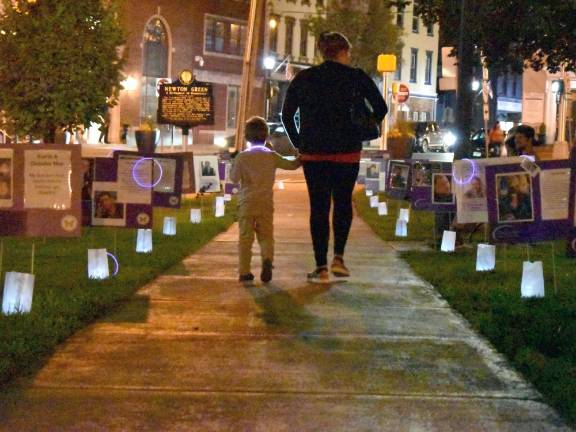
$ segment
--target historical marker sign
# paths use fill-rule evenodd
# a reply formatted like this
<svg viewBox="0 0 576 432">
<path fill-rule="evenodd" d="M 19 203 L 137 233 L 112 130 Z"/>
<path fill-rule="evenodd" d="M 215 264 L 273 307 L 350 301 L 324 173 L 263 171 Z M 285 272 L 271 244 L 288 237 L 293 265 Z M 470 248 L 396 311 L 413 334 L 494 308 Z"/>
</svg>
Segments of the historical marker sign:
<svg viewBox="0 0 576 432">
<path fill-rule="evenodd" d="M 212 84 L 194 80 L 190 81 L 183 78 L 184 71 L 179 80 L 169 84 L 161 84 L 159 88 L 158 123 L 163 124 L 170 124 L 184 128 L 188 128 L 201 125 L 214 125 L 214 114 L 213 93 Z"/>
</svg>

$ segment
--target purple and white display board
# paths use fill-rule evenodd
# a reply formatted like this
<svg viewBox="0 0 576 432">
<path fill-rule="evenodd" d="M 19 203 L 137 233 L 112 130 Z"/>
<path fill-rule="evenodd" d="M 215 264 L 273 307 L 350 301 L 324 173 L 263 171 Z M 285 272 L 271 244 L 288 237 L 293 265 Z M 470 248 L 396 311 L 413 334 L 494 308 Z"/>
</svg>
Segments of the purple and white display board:
<svg viewBox="0 0 576 432">
<path fill-rule="evenodd" d="M 571 153 L 570 163 L 571 169 L 570 188 L 569 211 L 569 229 L 567 249 L 567 254 L 572 257 L 576 257 L 576 150 L 573 149 Z"/>
<path fill-rule="evenodd" d="M 239 189 L 239 184 L 233 183 L 230 179 L 230 173 L 232 166 L 232 160 L 219 160 L 219 169 L 220 179 L 223 184 L 223 189 L 225 194 L 234 194 L 238 193 Z"/>
<path fill-rule="evenodd" d="M 452 170 L 452 163 L 448 162 L 435 162 L 424 160 L 415 160 L 412 164 L 412 173 L 411 180 L 412 184 L 411 197 L 413 210 L 443 212 L 454 212 L 456 209 Z"/>
<path fill-rule="evenodd" d="M 569 218 L 570 183 L 571 179 L 570 164 L 569 160 L 555 160 L 536 163 L 538 169 L 534 169 L 533 163 L 528 166 L 522 163 L 486 166 L 486 186 L 488 201 L 488 214 L 491 227 L 491 238 L 494 243 L 530 243 L 560 239 L 564 239 L 568 236 L 571 226 Z"/>
<path fill-rule="evenodd" d="M 471 223 L 489 223 L 486 181 L 486 167 L 490 166 L 508 164 L 519 164 L 524 160 L 519 157 L 504 157 L 502 158 L 474 159 L 466 159 L 454 161 L 452 177 L 456 200 L 457 214 L 458 223 L 464 224 Z"/>
<path fill-rule="evenodd" d="M 384 150 L 363 150 L 361 156 L 359 172 L 357 180 L 357 184 L 365 184 L 367 189 L 375 191 L 384 192 L 386 187 L 386 174 L 389 158 L 389 153 Z"/>
<path fill-rule="evenodd" d="M 0 145 L 0 235 L 10 236 L 49 237 L 74 237 L 81 235 L 81 219 L 82 167 L 80 147 L 64 145 L 38 145 L 18 144 L 18 145 Z"/>
<path fill-rule="evenodd" d="M 116 158 L 96 158 L 94 165 L 94 180 L 92 186 L 92 205 L 91 218 L 93 226 L 108 226 L 132 228 L 152 228 L 152 216 L 153 212 L 152 199 L 152 191 L 156 183 L 160 182 L 159 176 L 154 178 L 153 161 L 152 157 L 143 157 L 131 152 L 131 154 L 119 154 Z"/>
<path fill-rule="evenodd" d="M 388 164 L 387 178 L 386 183 L 386 191 L 388 196 L 397 199 L 404 199 L 409 197 L 411 176 L 411 161 L 407 160 L 391 160 Z"/>
</svg>

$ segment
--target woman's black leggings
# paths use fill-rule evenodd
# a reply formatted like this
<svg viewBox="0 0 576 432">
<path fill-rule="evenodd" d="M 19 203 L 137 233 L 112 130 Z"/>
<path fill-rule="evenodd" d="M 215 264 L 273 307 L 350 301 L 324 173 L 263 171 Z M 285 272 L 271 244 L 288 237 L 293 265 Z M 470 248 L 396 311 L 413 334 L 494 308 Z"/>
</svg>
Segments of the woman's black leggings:
<svg viewBox="0 0 576 432">
<path fill-rule="evenodd" d="M 304 171 L 309 194 L 311 211 L 310 224 L 316 263 L 318 267 L 327 265 L 327 257 L 330 232 L 330 210 L 332 200 L 334 204 L 333 218 L 332 222 L 334 235 L 334 254 L 343 256 L 353 217 L 352 195 L 359 170 L 359 163 L 338 163 L 321 161 L 323 162 L 304 162 Z"/>
</svg>

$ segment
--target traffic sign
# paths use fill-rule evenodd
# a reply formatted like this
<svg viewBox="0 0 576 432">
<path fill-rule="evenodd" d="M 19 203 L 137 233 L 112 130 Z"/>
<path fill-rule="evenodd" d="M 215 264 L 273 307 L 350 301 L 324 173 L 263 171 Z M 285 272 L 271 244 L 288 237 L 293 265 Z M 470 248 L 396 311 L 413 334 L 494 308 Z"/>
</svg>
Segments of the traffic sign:
<svg viewBox="0 0 576 432">
<path fill-rule="evenodd" d="M 400 83 L 400 84 L 393 86 L 393 97 L 395 101 L 396 102 L 400 104 L 408 101 L 410 95 L 409 88 L 406 84 Z"/>
</svg>

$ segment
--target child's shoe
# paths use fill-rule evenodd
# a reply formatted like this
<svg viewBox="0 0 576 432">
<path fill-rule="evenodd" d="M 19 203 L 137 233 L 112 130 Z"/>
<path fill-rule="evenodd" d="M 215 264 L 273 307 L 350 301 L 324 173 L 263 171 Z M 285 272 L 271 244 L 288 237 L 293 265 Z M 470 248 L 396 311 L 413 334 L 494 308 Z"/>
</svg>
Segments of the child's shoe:
<svg viewBox="0 0 576 432">
<path fill-rule="evenodd" d="M 272 272 L 273 268 L 272 261 L 268 259 L 265 259 L 262 264 L 262 268 L 260 277 L 262 282 L 267 283 L 271 281 L 272 279 Z"/>
<path fill-rule="evenodd" d="M 247 273 L 249 274 L 240 275 L 239 278 L 239 282 L 250 282 L 254 280 L 254 275 L 251 273 Z"/>
<path fill-rule="evenodd" d="M 307 278 L 307 279 L 312 282 L 323 283 L 329 283 L 330 279 L 329 278 L 329 274 L 327 266 L 321 266 L 323 267 L 319 267 L 314 271 L 310 273 L 308 273 Z"/>
</svg>

